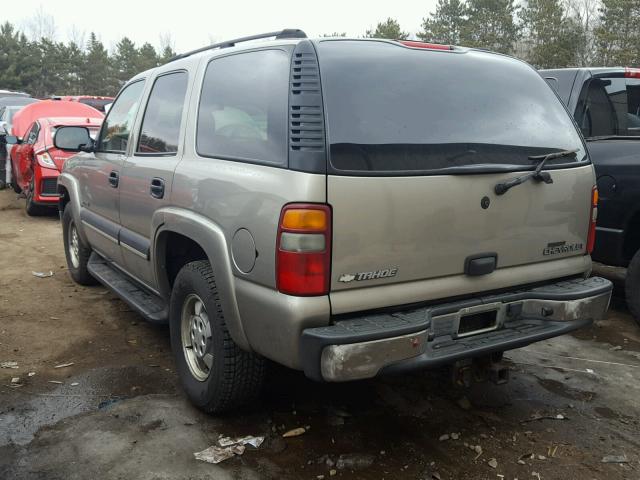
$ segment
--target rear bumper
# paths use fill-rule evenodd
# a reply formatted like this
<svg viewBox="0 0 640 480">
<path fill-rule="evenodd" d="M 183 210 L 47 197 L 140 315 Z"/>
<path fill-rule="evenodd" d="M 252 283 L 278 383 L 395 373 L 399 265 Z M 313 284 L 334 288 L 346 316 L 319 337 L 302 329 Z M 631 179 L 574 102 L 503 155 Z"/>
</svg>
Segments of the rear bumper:
<svg viewBox="0 0 640 480">
<path fill-rule="evenodd" d="M 612 289 L 611 281 L 598 277 L 553 283 L 529 289 L 475 298 L 458 302 L 431 306 L 409 311 L 384 314 L 375 314 L 337 322 L 332 326 L 303 329 L 300 345 L 300 356 L 305 374 L 315 380 L 337 382 L 370 378 L 382 373 L 393 373 L 440 366 L 459 360 L 522 347 L 535 342 L 561 335 L 588 325 L 602 317 L 608 307 Z M 467 315 L 495 311 L 495 320 L 492 326 L 472 332 L 459 333 L 460 319 Z"/>
<path fill-rule="evenodd" d="M 55 169 L 53 169 L 37 166 L 34 173 L 35 174 L 34 183 L 35 188 L 33 200 L 36 204 L 56 206 L 59 200 L 59 196 L 57 192 L 57 177 L 59 176 L 59 172 Z"/>
</svg>

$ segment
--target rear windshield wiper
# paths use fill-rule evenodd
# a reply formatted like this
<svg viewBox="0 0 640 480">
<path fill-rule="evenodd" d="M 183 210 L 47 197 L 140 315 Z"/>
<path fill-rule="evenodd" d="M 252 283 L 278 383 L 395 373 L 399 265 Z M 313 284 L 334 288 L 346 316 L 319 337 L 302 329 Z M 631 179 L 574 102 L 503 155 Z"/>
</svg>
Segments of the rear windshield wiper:
<svg viewBox="0 0 640 480">
<path fill-rule="evenodd" d="M 578 152 L 578 149 L 559 151 L 544 155 L 529 156 L 528 158 L 538 162 L 534 171 L 524 175 L 496 184 L 494 190 L 497 195 L 502 195 L 507 192 L 510 188 L 523 183 L 530 179 L 541 181 L 547 184 L 553 183 L 553 180 L 548 172 L 542 172 L 542 169 L 547 161 L 550 160 L 560 158 L 574 154 Z"/>
<path fill-rule="evenodd" d="M 638 136 L 628 135 L 624 136 L 620 135 L 605 135 L 601 136 L 587 137 L 585 139 L 586 142 L 592 142 L 606 140 L 640 140 L 640 135 Z"/>
</svg>

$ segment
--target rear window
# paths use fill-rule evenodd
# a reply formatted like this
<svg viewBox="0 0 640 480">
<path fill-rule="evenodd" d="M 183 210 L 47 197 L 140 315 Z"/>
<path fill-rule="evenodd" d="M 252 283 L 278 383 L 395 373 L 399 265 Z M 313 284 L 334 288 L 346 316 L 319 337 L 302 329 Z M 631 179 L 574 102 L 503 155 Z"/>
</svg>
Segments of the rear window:
<svg viewBox="0 0 640 480">
<path fill-rule="evenodd" d="M 612 78 L 594 78 L 586 86 L 575 114 L 576 119 L 585 137 L 614 136 L 640 136 L 640 80 L 631 78 Z"/>
<path fill-rule="evenodd" d="M 457 53 L 406 48 L 386 42 L 356 41 L 321 41 L 319 45 L 319 57 L 328 125 L 331 163 L 334 169 L 347 172 L 433 172 L 449 169 L 452 174 L 460 167 L 520 168 L 534 164 L 528 157 L 563 150 L 578 149 L 576 155 L 548 162 L 552 164 L 574 163 L 585 158 L 582 141 L 567 111 L 547 83 L 526 64 L 503 56 L 480 52 Z"/>
</svg>

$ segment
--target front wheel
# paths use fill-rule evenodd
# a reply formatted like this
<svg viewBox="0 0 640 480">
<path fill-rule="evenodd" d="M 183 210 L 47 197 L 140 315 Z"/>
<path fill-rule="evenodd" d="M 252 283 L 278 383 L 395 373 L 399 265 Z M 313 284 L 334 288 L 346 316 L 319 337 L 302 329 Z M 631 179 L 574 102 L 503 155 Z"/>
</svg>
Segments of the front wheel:
<svg viewBox="0 0 640 480">
<path fill-rule="evenodd" d="M 91 248 L 84 243 L 78 232 L 70 206 L 67 206 L 64 210 L 62 220 L 64 247 L 67 264 L 69 272 L 73 280 L 78 284 L 87 286 L 97 284 L 96 280 L 89 272 L 87 266 L 91 252 Z"/>
<path fill-rule="evenodd" d="M 170 303 L 170 331 L 172 348 L 176 361 L 177 372 L 189 399 L 199 408 L 209 413 L 219 413 L 231 410 L 249 402 L 260 393 L 264 381 L 265 371 L 265 360 L 257 355 L 240 349 L 233 341 L 226 326 L 213 272 L 208 261 L 195 261 L 184 266 L 178 274 L 174 283 Z"/>
<path fill-rule="evenodd" d="M 637 251 L 633 257 L 627 268 L 625 284 L 625 297 L 628 309 L 637 323 L 640 325 L 640 251 Z"/>
</svg>

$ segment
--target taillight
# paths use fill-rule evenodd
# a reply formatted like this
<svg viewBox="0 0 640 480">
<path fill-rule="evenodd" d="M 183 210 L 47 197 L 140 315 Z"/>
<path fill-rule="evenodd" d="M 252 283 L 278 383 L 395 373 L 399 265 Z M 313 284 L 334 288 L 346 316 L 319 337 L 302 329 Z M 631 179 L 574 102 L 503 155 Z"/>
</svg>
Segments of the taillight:
<svg viewBox="0 0 640 480">
<path fill-rule="evenodd" d="M 398 40 L 398 42 L 406 46 L 416 48 L 432 49 L 441 50 L 453 50 L 453 46 L 449 45 L 430 43 L 417 41 L 407 40 Z"/>
<path fill-rule="evenodd" d="M 331 250 L 331 210 L 328 205 L 314 204 L 289 204 L 284 207 L 280 217 L 277 238 L 276 273 L 277 287 L 280 292 L 291 295 L 300 296 L 328 295 L 330 282 Z"/>
<path fill-rule="evenodd" d="M 42 167 L 55 169 L 57 167 L 56 166 L 50 154 L 46 150 L 36 154 L 35 153 L 35 157 L 37 161 Z"/>
<path fill-rule="evenodd" d="M 596 186 L 592 187 L 591 202 L 590 214 L 589 223 L 589 227 L 587 241 L 587 253 L 590 254 L 592 253 L 595 245 L 596 231 L 597 210 L 598 198 L 598 191 Z"/>
<path fill-rule="evenodd" d="M 632 68 L 626 67 L 624 73 L 625 78 L 640 78 L 640 68 Z"/>
</svg>

